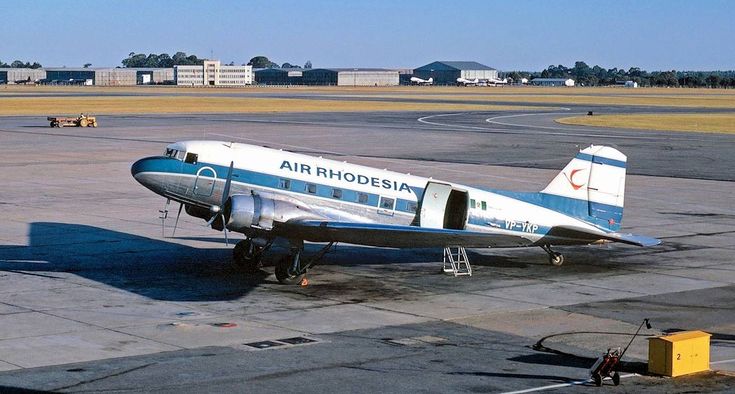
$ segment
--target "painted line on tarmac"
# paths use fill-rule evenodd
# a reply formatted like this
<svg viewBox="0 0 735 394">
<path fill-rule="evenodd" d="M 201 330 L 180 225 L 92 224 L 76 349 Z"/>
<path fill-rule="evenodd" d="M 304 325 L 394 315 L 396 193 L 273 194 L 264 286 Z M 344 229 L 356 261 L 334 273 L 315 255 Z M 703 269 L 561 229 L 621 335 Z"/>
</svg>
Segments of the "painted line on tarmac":
<svg viewBox="0 0 735 394">
<path fill-rule="evenodd" d="M 506 392 L 501 394 L 519 394 L 542 391 L 549 390 L 585 384 L 593 381 L 591 378 L 586 380 L 582 380 L 566 383 L 543 386 L 521 390 Z M 728 359 L 712 362 L 710 362 L 710 365 L 716 365 L 730 363 L 734 363 L 735 359 Z M 620 379 L 633 377 L 641 375 L 632 373 L 630 374 L 620 375 Z"/>
<path fill-rule="evenodd" d="M 584 384 L 592 382 L 592 379 L 586 379 L 588 380 L 583 380 L 566 383 L 558 384 L 551 385 L 538 387 L 515 391 L 505 392 L 501 394 L 518 394 L 550 390 Z M 620 375 L 620 378 L 627 378 L 631 377 L 640 376 L 640 375 L 633 373 L 632 374 Z"/>
<path fill-rule="evenodd" d="M 584 112 L 576 113 L 531 113 L 508 115 L 502 115 L 489 118 L 485 120 L 487 123 L 510 127 L 524 127 L 536 129 L 557 130 L 562 130 L 574 132 L 580 131 L 585 132 L 610 132 L 615 128 L 601 128 L 595 129 L 578 127 L 574 128 L 559 126 L 549 126 L 522 124 L 502 122 L 495 121 L 498 119 L 504 119 L 543 115 L 584 115 Z M 661 137 L 632 136 L 621 134 L 614 134 L 613 130 L 611 135 L 592 134 L 572 133 L 546 133 L 553 135 L 571 135 L 592 137 L 611 138 L 642 139 L 652 139 L 659 140 Z M 677 140 L 700 140 L 700 139 L 684 136 L 674 136 L 670 135 L 666 138 Z M 652 132 L 665 133 L 668 131 L 662 130 L 639 130 L 642 132 Z"/>
<path fill-rule="evenodd" d="M 509 129 L 493 129 L 484 127 L 435 122 L 427 120 L 433 118 L 469 114 L 471 113 L 449 113 L 447 114 L 441 114 L 425 116 L 417 119 L 418 122 L 434 126 L 439 126 L 453 128 L 458 128 L 474 130 L 481 130 L 486 133 L 516 134 L 533 135 L 549 135 L 570 136 L 604 138 L 627 139 L 642 140 L 659 140 L 659 137 L 647 136 L 633 136 L 621 134 L 589 134 L 573 132 L 559 132 L 535 130 L 520 131 Z M 515 127 L 525 127 L 532 129 L 566 130 L 571 131 L 597 131 L 598 133 L 606 130 L 579 129 L 575 129 L 560 127 L 540 126 L 506 123 L 493 121 L 499 119 L 513 117 L 548 115 L 563 115 L 584 114 L 567 112 L 561 113 L 557 112 L 547 113 L 529 113 L 497 116 L 485 119 L 486 122 L 497 125 Z M 565 110 L 572 110 L 569 108 L 561 108 Z"/>
<path fill-rule="evenodd" d="M 725 360 L 722 360 L 714 362 L 710 362 L 711 365 L 715 365 L 722 364 L 731 363 L 735 362 L 735 359 L 729 359 Z"/>
</svg>

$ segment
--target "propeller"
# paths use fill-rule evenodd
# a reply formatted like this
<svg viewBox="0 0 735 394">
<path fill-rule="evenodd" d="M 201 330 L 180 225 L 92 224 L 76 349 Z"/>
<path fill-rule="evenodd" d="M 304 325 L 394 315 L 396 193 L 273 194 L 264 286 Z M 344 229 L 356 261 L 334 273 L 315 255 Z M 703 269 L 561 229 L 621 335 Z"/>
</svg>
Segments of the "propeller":
<svg viewBox="0 0 735 394">
<path fill-rule="evenodd" d="M 171 238 L 175 237 L 175 232 L 177 228 L 178 222 L 182 211 L 183 205 L 183 203 L 180 203 L 180 204 L 176 218 L 175 223 L 172 234 Z"/>
<path fill-rule="evenodd" d="M 225 244 L 229 245 L 228 235 L 228 231 L 226 225 L 224 211 L 224 207 L 226 203 L 229 196 L 234 165 L 234 161 L 231 161 L 225 183 L 222 195 L 222 199 L 220 205 L 214 205 L 210 207 L 210 211 L 214 214 L 206 224 L 211 227 L 214 221 L 219 217 L 222 219 L 224 236 L 225 238 Z"/>
</svg>

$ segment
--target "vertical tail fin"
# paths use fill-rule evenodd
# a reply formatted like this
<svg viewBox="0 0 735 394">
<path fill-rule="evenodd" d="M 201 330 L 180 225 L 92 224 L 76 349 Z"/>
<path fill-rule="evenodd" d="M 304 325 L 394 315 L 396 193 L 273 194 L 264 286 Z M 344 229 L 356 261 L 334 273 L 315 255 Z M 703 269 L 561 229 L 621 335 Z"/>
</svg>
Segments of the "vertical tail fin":
<svg viewBox="0 0 735 394">
<path fill-rule="evenodd" d="M 569 163 L 547 186 L 541 193 L 556 201 L 555 208 L 568 214 L 613 230 L 619 229 L 623 214 L 626 167 L 627 157 L 619 151 L 610 147 L 593 145 L 579 152 Z"/>
</svg>

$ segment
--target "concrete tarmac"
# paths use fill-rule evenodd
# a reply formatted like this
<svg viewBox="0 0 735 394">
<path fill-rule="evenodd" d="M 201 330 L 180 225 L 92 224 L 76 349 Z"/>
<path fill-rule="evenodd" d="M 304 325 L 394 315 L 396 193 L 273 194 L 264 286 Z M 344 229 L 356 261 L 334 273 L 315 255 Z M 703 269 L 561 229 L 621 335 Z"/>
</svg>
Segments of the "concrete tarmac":
<svg viewBox="0 0 735 394">
<path fill-rule="evenodd" d="M 644 373 L 648 347 L 644 336 L 636 340 L 626 356 L 625 377 L 616 391 L 727 391 L 735 382 L 727 371 L 735 371 L 735 269 L 732 263 L 735 208 L 732 173 L 735 136 L 600 129 L 555 125 L 552 115 L 489 112 L 464 114 L 400 113 L 238 115 L 100 116 L 100 129 L 48 128 L 44 117 L 0 117 L 3 181 L 0 197 L 0 381 L 0 390 L 200 392 L 204 391 L 497 392 L 536 389 L 564 392 L 588 390 L 587 369 L 606 348 L 625 345 L 644 317 L 651 319 L 654 329 L 643 331 L 646 336 L 698 328 L 713 333 L 711 357 L 717 372 L 682 380 L 635 375 Z M 163 238 L 159 213 L 165 201 L 134 182 L 128 167 L 140 157 L 161 153 L 167 142 L 203 138 L 259 144 L 469 184 L 515 190 L 540 190 L 580 149 L 591 143 L 615 145 L 630 157 L 623 230 L 658 237 L 665 243 L 652 249 L 617 245 L 557 248 L 567 256 L 564 267 L 552 267 L 541 249 L 474 249 L 469 252 L 475 275 L 457 278 L 440 274 L 441 251 L 432 249 L 397 250 L 341 245 L 310 273 L 307 287 L 279 286 L 269 265 L 258 275 L 247 277 L 230 264 L 231 248 L 224 245 L 222 234 L 202 226 L 204 221 L 183 215 L 175 238 L 169 238 L 177 206 L 171 204 Z M 271 263 L 287 250 L 277 245 L 266 261 Z M 307 245 L 307 252 L 317 252 L 319 245 Z M 569 113 L 585 111 L 583 107 L 570 107 Z"/>
</svg>

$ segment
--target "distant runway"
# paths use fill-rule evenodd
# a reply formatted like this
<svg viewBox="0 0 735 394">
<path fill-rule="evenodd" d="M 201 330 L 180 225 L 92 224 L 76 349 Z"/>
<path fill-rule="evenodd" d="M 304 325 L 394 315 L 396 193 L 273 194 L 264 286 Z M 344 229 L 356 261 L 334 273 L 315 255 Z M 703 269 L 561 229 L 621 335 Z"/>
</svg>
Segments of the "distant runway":
<svg viewBox="0 0 735 394">
<path fill-rule="evenodd" d="M 226 115 L 152 115 L 100 116 L 100 129 L 48 128 L 44 117 L 0 117 L 0 142 L 4 174 L 0 208 L 0 372 L 0 392 L 13 389 L 61 391 L 334 391 L 373 392 L 454 391 L 505 392 L 529 390 L 588 391 L 587 369 L 606 348 L 625 345 L 644 317 L 655 325 L 646 335 L 685 329 L 702 329 L 712 333 L 712 368 L 735 371 L 735 269 L 732 264 L 735 206 L 733 175 L 735 136 L 563 126 L 554 122 L 558 109 L 546 114 L 522 112 L 421 113 L 411 112 Z M 202 226 L 203 221 L 183 215 L 175 238 L 162 237 L 160 213 L 165 201 L 142 188 L 130 175 L 130 164 L 140 157 L 162 153 L 167 142 L 207 138 L 259 144 L 480 186 L 525 191 L 540 190 L 580 149 L 592 143 L 615 145 L 629 157 L 623 230 L 660 237 L 664 244 L 647 249 L 618 245 L 562 248 L 568 260 L 563 267 L 551 267 L 540 249 L 472 249 L 473 276 L 456 278 L 439 274 L 441 250 L 428 249 L 395 250 L 341 245 L 309 274 L 310 286 L 292 287 L 277 284 L 270 266 L 254 277 L 246 277 L 230 264 L 231 248 L 223 244 L 222 234 Z M 735 384 L 732 377 L 713 374 L 682 382 L 629 374 L 646 372 L 647 340 L 639 338 L 626 356 L 624 388 L 630 391 L 665 392 L 688 389 L 727 390 Z M 595 107 L 595 113 L 634 111 L 625 107 Z M 564 114 L 586 113 L 588 106 L 568 106 Z M 170 235 L 174 212 L 170 212 L 164 234 Z M 268 262 L 287 251 L 281 244 Z"/>
</svg>

